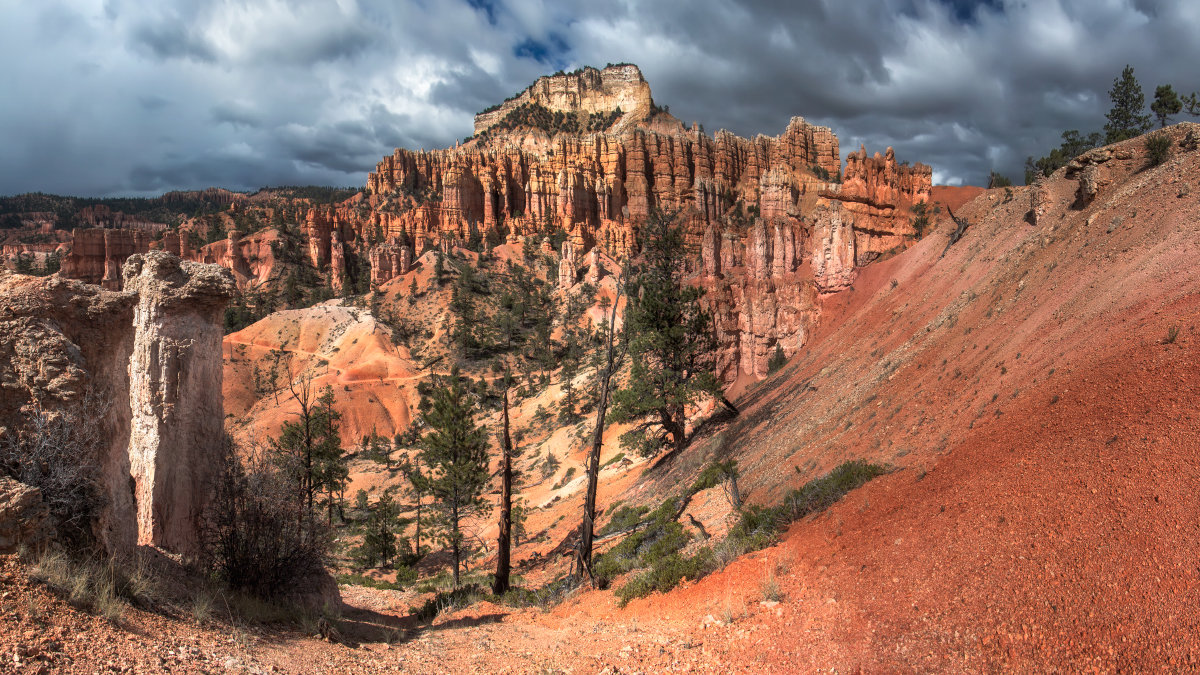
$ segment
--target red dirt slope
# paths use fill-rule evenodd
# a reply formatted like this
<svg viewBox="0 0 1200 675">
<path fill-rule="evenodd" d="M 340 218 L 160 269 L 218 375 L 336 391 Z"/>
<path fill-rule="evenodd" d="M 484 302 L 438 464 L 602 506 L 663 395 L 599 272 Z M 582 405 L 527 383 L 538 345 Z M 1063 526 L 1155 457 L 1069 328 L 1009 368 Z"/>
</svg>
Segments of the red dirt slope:
<svg viewBox="0 0 1200 675">
<path fill-rule="evenodd" d="M 1196 332 L 1200 300 L 1200 236 L 1195 221 L 1200 153 L 1178 151 L 1165 165 L 1145 170 L 1142 138 L 1110 148 L 1111 159 L 1098 165 L 1101 189 L 1093 204 L 1075 209 L 1076 181 L 1059 172 L 1047 184 L 1049 205 L 1037 228 L 1025 221 L 1034 187 L 990 191 L 955 211 L 972 223 L 965 237 L 941 257 L 950 223 L 902 255 L 864 270 L 853 292 L 832 297 L 823 317 L 834 317 L 782 375 L 747 394 L 743 418 L 727 431 L 755 500 L 773 502 L 786 484 L 797 484 L 851 457 L 891 462 L 904 470 L 870 484 L 820 518 L 796 525 L 787 540 L 762 558 L 783 559 L 779 573 L 787 602 L 754 618 L 778 648 L 758 650 L 755 638 L 722 640 L 720 650 L 732 661 L 781 669 L 816 666 L 876 670 L 1067 669 L 1132 670 L 1197 668 L 1200 622 L 1200 505 L 1193 496 L 1200 477 L 1200 336 Z M 770 565 L 747 559 L 683 592 L 642 602 L 640 612 L 714 613 L 727 594 L 751 596 Z M 1177 144 L 1194 124 L 1170 128 Z"/>
</svg>

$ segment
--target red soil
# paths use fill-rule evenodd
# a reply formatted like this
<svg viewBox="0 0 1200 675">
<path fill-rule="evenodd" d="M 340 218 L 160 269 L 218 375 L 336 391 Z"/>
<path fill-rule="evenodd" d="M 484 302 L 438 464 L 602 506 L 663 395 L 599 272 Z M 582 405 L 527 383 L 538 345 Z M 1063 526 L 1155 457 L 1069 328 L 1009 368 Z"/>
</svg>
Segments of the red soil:
<svg viewBox="0 0 1200 675">
<path fill-rule="evenodd" d="M 1192 495 L 1200 481 L 1200 341 L 1196 318 L 1200 308 L 1200 242 L 1195 225 L 1200 153 L 1179 151 L 1163 166 L 1143 170 L 1142 140 L 1132 140 L 1101 168 L 1101 193 L 1089 207 L 1074 209 L 1076 181 L 1059 173 L 1047 184 L 1052 202 L 1037 228 L 1026 223 L 1032 189 L 990 190 L 953 209 L 971 223 L 964 238 L 943 254 L 952 224 L 942 216 L 934 233 L 895 258 L 864 268 L 852 291 L 827 297 L 823 326 L 783 371 L 740 396 L 741 417 L 720 427 L 702 429 L 688 450 L 633 480 L 601 498 L 648 504 L 679 490 L 709 457 L 737 457 L 750 501 L 772 504 L 786 490 L 853 458 L 892 463 L 898 470 L 863 486 L 821 515 L 794 524 L 782 541 L 695 583 L 618 608 L 611 591 L 582 592 L 546 613 L 479 603 L 418 630 L 405 615 L 414 595 L 345 587 L 350 620 L 405 629 L 392 646 L 376 642 L 357 648 L 285 634 L 235 652 L 254 666 L 294 672 L 429 672 L 496 671 L 644 672 L 971 671 L 1180 671 L 1197 669 L 1200 589 L 1200 505 Z M 53 619 L 88 626 L 78 639 L 107 644 L 123 636 L 59 606 Z M 707 527 L 729 513 L 716 494 L 701 494 L 694 508 Z M 213 635 L 182 622 L 157 619 L 149 635 Z M 158 648 L 145 637 L 128 632 L 133 655 Z M 5 624 L 0 650 L 13 650 L 19 634 Z M 78 650 L 78 663 L 103 668 L 104 658 Z M 1169 129 L 1178 142 L 1190 124 Z"/>
</svg>

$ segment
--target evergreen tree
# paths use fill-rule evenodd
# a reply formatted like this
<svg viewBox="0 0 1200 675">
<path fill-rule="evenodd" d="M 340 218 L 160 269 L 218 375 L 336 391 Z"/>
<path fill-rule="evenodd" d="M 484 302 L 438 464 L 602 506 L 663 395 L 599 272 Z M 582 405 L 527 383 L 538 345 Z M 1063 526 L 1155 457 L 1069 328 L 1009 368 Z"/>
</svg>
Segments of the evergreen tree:
<svg viewBox="0 0 1200 675">
<path fill-rule="evenodd" d="M 437 507 L 437 518 L 446 544 L 450 547 L 453 560 L 453 584 L 459 586 L 463 547 L 462 522 L 480 513 L 484 505 L 482 494 L 489 480 L 486 429 L 474 423 L 472 412 L 473 404 L 463 379 L 455 367 L 448 377 L 442 377 L 433 391 L 429 410 L 423 416 L 423 422 L 428 431 L 423 438 L 421 458 L 429 468 L 427 483 Z"/>
<path fill-rule="evenodd" d="M 23 253 L 18 253 L 15 260 L 15 271 L 19 274 L 31 275 L 34 274 L 33 259 L 29 254 Z"/>
<path fill-rule="evenodd" d="M 1052 173 L 1083 153 L 1100 145 L 1103 139 L 1102 135 L 1096 131 L 1084 137 L 1078 130 L 1066 130 L 1061 135 L 1063 142 L 1059 147 L 1052 149 L 1047 156 L 1035 160 L 1031 157 L 1027 158 L 1025 165 L 1025 184 L 1030 185 L 1035 181 L 1038 175 L 1049 177 Z"/>
<path fill-rule="evenodd" d="M 1106 145 L 1133 138 L 1151 129 L 1151 119 L 1149 115 L 1144 114 L 1145 100 L 1141 87 L 1134 75 L 1134 70 L 1131 65 L 1126 65 L 1120 77 L 1116 78 L 1109 93 L 1113 106 L 1106 116 L 1109 122 L 1104 126 Z"/>
<path fill-rule="evenodd" d="M 1189 116 L 1200 116 L 1200 95 L 1196 92 L 1191 93 L 1191 94 L 1181 97 L 1181 105 Z"/>
<path fill-rule="evenodd" d="M 343 490 L 348 478 L 348 471 L 338 432 L 339 413 L 333 409 L 333 391 L 327 386 L 318 398 L 313 398 L 312 379 L 307 377 L 295 382 L 289 382 L 289 388 L 300 407 L 297 421 L 283 422 L 279 438 L 272 443 L 279 464 L 296 485 L 302 497 L 302 510 L 299 517 L 311 527 L 315 519 L 318 495 L 327 495 L 330 523 L 334 504 L 334 495 Z"/>
<path fill-rule="evenodd" d="M 1170 116 L 1180 113 L 1184 105 L 1171 85 L 1166 85 L 1161 85 L 1156 88 L 1155 97 L 1150 107 L 1160 123 L 1160 128 L 1165 128 L 1169 121 Z"/>
<path fill-rule="evenodd" d="M 435 253 L 435 259 L 433 273 L 436 283 L 440 285 L 444 283 L 446 274 L 445 269 L 445 265 L 442 253 L 439 251 Z"/>
<path fill-rule="evenodd" d="M 390 470 L 392 465 L 391 460 L 391 455 L 392 449 L 388 441 L 373 431 L 365 444 L 366 454 L 375 463 L 382 464 L 386 469 Z"/>
<path fill-rule="evenodd" d="M 407 493 L 413 500 L 413 507 L 415 511 L 415 539 L 412 554 L 415 559 L 423 557 L 423 548 L 421 544 L 422 530 L 428 519 L 424 513 L 425 499 L 429 492 L 429 483 L 427 475 L 421 468 L 419 463 L 415 464 L 406 458 L 399 468 L 408 482 L 409 486 Z"/>
<path fill-rule="evenodd" d="M 712 371 L 716 342 L 712 332 L 712 318 L 700 304 L 704 290 L 683 283 L 685 251 L 682 229 L 675 221 L 675 215 L 654 211 L 641 234 L 641 254 L 628 278 L 628 302 L 625 318 L 627 348 L 632 362 L 628 384 L 614 393 L 613 421 L 639 423 L 622 437 L 622 444 L 646 456 L 654 456 L 670 440 L 673 452 L 682 449 L 685 443 L 686 407 L 706 395 L 721 396 L 720 385 Z"/>
<path fill-rule="evenodd" d="M 384 492 L 376 503 L 371 507 L 370 514 L 359 551 L 359 560 L 364 567 L 388 567 L 397 555 L 396 535 L 394 529 L 398 513 L 390 490 Z"/>
<path fill-rule="evenodd" d="M 218 241 L 226 237 L 225 231 L 219 215 L 207 216 L 208 222 L 208 228 L 206 236 L 206 244 Z"/>
</svg>

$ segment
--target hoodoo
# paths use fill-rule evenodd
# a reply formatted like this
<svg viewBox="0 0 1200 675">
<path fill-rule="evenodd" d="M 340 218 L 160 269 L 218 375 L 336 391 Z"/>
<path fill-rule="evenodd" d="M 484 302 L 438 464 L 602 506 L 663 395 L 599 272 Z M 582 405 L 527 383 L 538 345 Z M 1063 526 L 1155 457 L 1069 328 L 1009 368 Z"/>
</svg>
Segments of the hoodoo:
<svg viewBox="0 0 1200 675">
<path fill-rule="evenodd" d="M 90 391 L 105 404 L 101 416 L 89 421 L 98 425 L 103 443 L 96 449 L 104 504 L 93 530 L 110 554 L 128 554 L 135 545 L 155 545 L 181 554 L 196 551 L 198 519 L 205 502 L 204 488 L 221 446 L 223 417 L 221 394 L 221 313 L 235 289 L 230 273 L 218 266 L 184 262 L 162 251 L 130 256 L 123 271 L 124 291 L 116 292 L 71 280 L 0 275 L 0 295 L 7 299 L 0 310 L 0 379 L 4 392 L 0 409 L 0 428 L 20 429 L 23 414 L 36 408 L 52 414 L 80 405 Z"/>
</svg>

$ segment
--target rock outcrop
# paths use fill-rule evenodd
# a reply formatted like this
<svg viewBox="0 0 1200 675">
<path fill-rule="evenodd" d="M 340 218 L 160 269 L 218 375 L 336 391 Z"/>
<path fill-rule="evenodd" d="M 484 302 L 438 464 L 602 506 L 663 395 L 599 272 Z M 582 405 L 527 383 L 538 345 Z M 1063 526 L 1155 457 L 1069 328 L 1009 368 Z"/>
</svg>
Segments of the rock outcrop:
<svg viewBox="0 0 1200 675">
<path fill-rule="evenodd" d="M 121 290 L 121 267 L 130 256 L 149 251 L 152 237 L 147 231 L 124 229 L 77 229 L 72 232 L 71 252 L 62 260 L 61 269 L 63 276 L 99 285 L 108 290 Z"/>
<path fill-rule="evenodd" d="M 222 311 L 236 290 L 231 274 L 219 267 L 182 261 L 166 253 L 154 252 L 131 257 L 124 268 L 125 288 L 138 296 L 133 319 L 134 340 L 130 366 L 130 406 L 132 415 L 129 451 L 130 471 L 134 479 L 139 545 L 153 545 L 184 553 L 194 552 L 197 543 L 197 524 L 206 504 L 207 484 L 215 467 L 214 454 L 220 451 L 224 418 L 222 397 Z"/>
<path fill-rule="evenodd" d="M 475 116 L 474 133 L 478 135 L 495 125 L 520 106 L 534 104 L 555 112 L 594 114 L 612 113 L 618 110 L 637 116 L 646 116 L 653 104 L 650 89 L 636 65 L 625 64 L 607 67 L 602 70 L 586 67 L 574 72 L 542 77 L 520 94 L 489 110 Z"/>
<path fill-rule="evenodd" d="M 218 267 L 187 262 L 158 251 L 130 256 L 123 276 L 124 292 L 114 292 L 74 280 L 0 275 L 0 376 L 0 426 L 12 431 L 22 428 L 22 415 L 35 406 L 50 413 L 80 405 L 88 392 L 94 392 L 107 404 L 94 421 L 102 444 L 96 451 L 105 506 L 92 530 L 109 553 L 126 554 L 139 544 L 159 546 L 181 553 L 193 553 L 197 544 L 197 517 L 203 504 L 202 484 L 221 445 L 223 417 L 221 397 L 221 312 L 235 288 L 230 274 Z"/>
<path fill-rule="evenodd" d="M 399 276 L 406 274 L 413 268 L 413 253 L 412 248 L 393 239 L 374 247 L 369 254 L 369 261 L 371 269 L 371 280 L 373 285 L 381 285 Z"/>
<path fill-rule="evenodd" d="M 688 272 L 709 287 L 730 289 L 712 294 L 716 302 L 742 304 L 714 307 L 715 314 L 734 318 L 718 325 L 722 349 L 731 354 L 721 375 L 729 381 L 744 373 L 763 375 L 766 354 L 779 343 L 788 355 L 804 343 L 808 322 L 819 315 L 819 295 L 849 289 L 859 268 L 915 240 L 910 206 L 930 198 L 932 172 L 928 166 L 898 162 L 892 149 L 869 156 L 864 148 L 849 154 L 843 171 L 838 140 L 832 131 L 794 116 L 779 136 L 742 138 L 722 129 L 710 137 L 695 123 L 689 129 L 655 103 L 638 67 L 626 64 L 541 78 L 519 95 L 476 116 L 476 135 L 451 149 L 431 151 L 394 150 L 368 176 L 366 193 L 337 205 L 305 206 L 301 230 L 308 262 L 339 288 L 348 266 L 366 258 L 377 286 L 409 271 L 415 259 L 434 248 L 444 251 L 481 236 L 490 241 L 543 241 L 555 229 L 568 235 L 560 250 L 542 250 L 557 260 L 561 288 L 594 279 L 591 250 L 619 260 L 636 252 L 639 227 L 656 211 L 677 213 L 696 257 L 687 263 Z M 119 287 L 114 266 L 150 245 L 91 230 L 80 233 L 62 274 Z M 232 269 L 241 287 L 268 280 L 271 260 L 260 242 L 255 253 L 246 243 L 255 236 L 212 243 L 194 257 Z M 166 235 L 162 248 L 183 254 L 184 242 Z"/>
<path fill-rule="evenodd" d="M 26 546 L 35 548 L 47 542 L 53 535 L 51 527 L 49 510 L 43 501 L 39 490 L 4 476 L 0 476 L 0 554 L 16 553 L 20 547 Z"/>
</svg>

